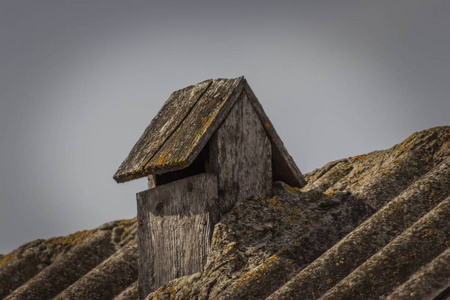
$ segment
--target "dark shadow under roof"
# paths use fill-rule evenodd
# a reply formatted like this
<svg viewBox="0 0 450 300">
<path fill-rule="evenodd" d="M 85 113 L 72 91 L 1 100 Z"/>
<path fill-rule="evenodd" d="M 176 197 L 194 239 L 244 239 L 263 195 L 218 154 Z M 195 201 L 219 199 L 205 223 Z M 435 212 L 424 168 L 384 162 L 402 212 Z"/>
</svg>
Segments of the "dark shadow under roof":
<svg viewBox="0 0 450 300">
<path fill-rule="evenodd" d="M 192 163 L 225 118 L 242 93 L 246 93 L 262 123 L 272 144 L 273 158 L 275 176 L 293 186 L 301 187 L 306 183 L 302 174 L 289 154 L 259 102 L 244 78 L 240 77 L 233 79 L 225 79 L 207 80 L 174 92 L 151 122 L 115 174 L 114 179 L 118 182 L 124 182 L 154 174 L 159 174 L 184 169 Z"/>
</svg>

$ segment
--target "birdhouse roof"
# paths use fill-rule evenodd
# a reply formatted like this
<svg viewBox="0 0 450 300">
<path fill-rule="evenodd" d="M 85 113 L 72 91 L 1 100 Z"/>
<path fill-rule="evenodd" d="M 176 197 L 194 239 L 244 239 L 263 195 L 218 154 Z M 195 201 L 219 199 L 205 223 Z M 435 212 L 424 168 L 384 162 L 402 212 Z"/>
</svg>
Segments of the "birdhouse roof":
<svg viewBox="0 0 450 300">
<path fill-rule="evenodd" d="M 183 169 L 191 164 L 226 117 L 242 93 L 246 93 L 261 121 L 272 145 L 273 164 L 277 166 L 278 178 L 293 186 L 301 187 L 306 183 L 304 177 L 287 151 L 258 100 L 243 77 L 232 79 L 225 79 L 207 80 L 174 92 L 165 103 L 162 108 L 148 126 L 125 160 L 114 175 L 114 179 L 118 182 L 124 182 L 154 174 L 160 174 Z"/>
</svg>

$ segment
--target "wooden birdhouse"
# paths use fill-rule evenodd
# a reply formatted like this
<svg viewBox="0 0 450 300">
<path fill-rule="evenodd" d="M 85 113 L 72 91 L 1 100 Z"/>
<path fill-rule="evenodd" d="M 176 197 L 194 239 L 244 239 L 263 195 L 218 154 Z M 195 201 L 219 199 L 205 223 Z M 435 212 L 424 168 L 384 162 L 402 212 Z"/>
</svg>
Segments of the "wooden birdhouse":
<svg viewBox="0 0 450 300">
<path fill-rule="evenodd" d="M 224 213 L 229 212 L 238 200 L 254 196 L 266 196 L 271 193 L 273 181 L 282 181 L 292 186 L 301 187 L 306 183 L 303 176 L 286 149 L 260 104 L 244 78 L 208 80 L 174 92 L 144 132 L 114 176 L 118 183 L 144 177 L 149 177 L 149 189 L 137 194 L 138 214 L 138 233 L 140 254 L 139 279 L 139 291 L 142 298 L 160 286 L 175 278 L 202 271 L 208 253 L 213 227 Z"/>
</svg>

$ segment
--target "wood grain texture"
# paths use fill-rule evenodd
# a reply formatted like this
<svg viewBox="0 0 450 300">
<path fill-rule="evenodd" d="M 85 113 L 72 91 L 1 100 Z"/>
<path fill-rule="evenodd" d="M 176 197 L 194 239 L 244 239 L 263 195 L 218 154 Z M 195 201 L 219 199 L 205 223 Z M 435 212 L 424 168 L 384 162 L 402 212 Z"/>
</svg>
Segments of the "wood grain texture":
<svg viewBox="0 0 450 300">
<path fill-rule="evenodd" d="M 266 131 L 272 145 L 272 149 L 273 165 L 272 163 L 274 181 L 279 180 L 285 182 L 294 187 L 302 187 L 307 183 L 298 167 L 295 163 L 293 159 L 289 154 L 282 141 L 260 103 L 246 81 L 244 85 L 244 90 L 258 115 Z"/>
<path fill-rule="evenodd" d="M 288 152 L 258 100 L 244 78 L 240 77 L 233 79 L 226 79 L 208 80 L 194 86 L 189 87 L 176 92 L 167 100 L 164 106 L 148 127 L 114 176 L 117 182 L 123 182 L 153 174 L 160 174 L 183 169 L 191 164 L 226 117 L 243 90 L 254 108 L 267 134 L 272 146 L 273 174 L 273 180 L 281 180 L 292 186 L 301 187 L 306 184 L 304 177 Z"/>
<path fill-rule="evenodd" d="M 221 215 L 229 212 L 233 206 L 238 200 L 260 195 L 264 197 L 269 195 L 272 189 L 271 146 L 270 142 L 256 112 L 244 93 L 240 98 L 233 107 L 225 120 L 221 125 L 210 142 L 210 163 L 213 173 L 217 174 L 218 182 L 220 207 Z"/>
<path fill-rule="evenodd" d="M 215 174 L 201 174 L 154 188 L 137 194 L 138 210 L 138 239 L 140 255 L 139 260 L 139 290 L 140 298 L 144 299 L 147 294 L 172 279 L 202 271 L 210 245 L 210 241 L 214 224 L 218 221 L 219 217 L 217 186 L 217 179 Z"/>
<path fill-rule="evenodd" d="M 148 178 L 147 185 L 148 189 L 152 189 L 152 188 L 156 187 L 156 176 L 154 175 L 148 175 L 147 180 Z"/>
<path fill-rule="evenodd" d="M 145 165 L 161 147 L 190 112 L 201 96 L 211 84 L 213 80 L 207 80 L 196 85 L 185 88 L 174 92 L 165 103 L 154 119 L 153 119 L 120 167 L 113 178 L 118 182 L 124 182 L 148 175 L 144 170 Z"/>
<path fill-rule="evenodd" d="M 145 167 L 146 174 L 159 174 L 185 168 L 191 164 L 227 115 L 239 96 L 243 88 L 243 77 L 233 79 L 219 79 L 215 80 L 197 103 L 189 114 L 162 147 L 148 163 Z"/>
</svg>

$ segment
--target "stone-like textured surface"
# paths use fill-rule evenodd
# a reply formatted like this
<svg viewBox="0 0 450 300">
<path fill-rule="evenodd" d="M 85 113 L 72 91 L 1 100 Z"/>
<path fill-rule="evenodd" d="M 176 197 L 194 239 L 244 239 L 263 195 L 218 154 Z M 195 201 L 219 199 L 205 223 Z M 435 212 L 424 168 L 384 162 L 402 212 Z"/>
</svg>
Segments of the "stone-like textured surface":
<svg viewBox="0 0 450 300">
<path fill-rule="evenodd" d="M 98 265 L 116 253 L 127 244 L 136 245 L 136 219 L 111 222 L 93 230 L 80 232 L 65 237 L 46 240 L 40 240 L 26 244 L 4 258 L 0 263 L 0 289 L 3 293 L 1 298 L 10 299 L 50 299 L 73 285 L 79 285 L 77 280 L 83 278 L 95 270 Z M 137 280 L 137 261 L 135 261 L 135 271 L 132 275 L 133 279 L 130 283 Z M 106 284 L 108 290 L 112 289 L 113 280 Z M 91 281 L 84 289 L 96 286 Z M 79 294 L 73 299 L 83 299 L 83 294 Z M 116 281 L 125 280 L 121 274 Z M 106 274 L 102 272 L 98 278 L 104 278 Z M 38 273 L 29 272 L 38 269 Z M 133 263 L 128 258 L 126 263 Z"/>
<path fill-rule="evenodd" d="M 450 190 L 450 158 L 442 163 L 408 188 L 400 195 L 394 199 L 376 213 L 369 219 L 343 239 L 319 258 L 299 273 L 289 282 L 272 296 L 273 299 L 299 297 L 309 298 L 319 293 L 323 293 L 330 288 L 330 281 L 337 282 L 344 278 L 353 270 L 363 263 L 393 239 L 400 234 L 447 196 Z M 434 193 L 434 197 L 429 197 L 430 193 Z"/>
<path fill-rule="evenodd" d="M 406 299 L 418 299 L 416 300 L 434 299 L 443 293 L 445 293 L 445 289 L 450 288 L 450 246 L 445 251 L 432 261 L 417 272 L 406 282 L 402 285 L 396 288 L 394 292 L 386 298 L 387 300 Z"/>
<path fill-rule="evenodd" d="M 96 299 L 110 299 L 120 293 L 136 280 L 136 275 L 138 272 L 138 248 L 136 243 L 132 242 L 120 249 L 72 285 L 53 299 L 65 300 L 63 299 L 77 299 L 81 298 L 93 300 Z"/>
<path fill-rule="evenodd" d="M 133 283 L 119 294 L 119 295 L 114 298 L 114 300 L 135 300 L 139 299 L 138 282 L 136 281 Z"/>
<path fill-rule="evenodd" d="M 425 265 L 447 248 L 449 239 L 450 229 L 450 196 L 436 207 L 406 230 L 377 253 L 371 257 L 344 279 L 325 294 L 321 299 L 349 299 L 353 298 L 366 299 L 378 297 L 388 294 L 400 283 L 405 281 L 423 265 Z"/>
<path fill-rule="evenodd" d="M 450 276 L 448 269 L 450 238 L 448 223 L 450 188 L 450 126 L 434 128 L 413 134 L 403 142 L 389 149 L 333 162 L 306 175 L 308 184 L 300 190 L 279 182 L 274 183 L 274 197 L 240 199 L 234 208 L 214 228 L 211 246 L 203 272 L 173 280 L 149 295 L 149 299 L 282 299 L 314 299 L 322 297 L 328 299 L 367 299 L 382 297 L 390 299 L 431 299 L 449 292 Z M 99 243 L 104 231 L 109 239 L 105 238 L 104 252 L 113 244 L 112 256 L 106 257 L 90 270 L 77 273 L 77 280 L 67 288 L 68 279 L 62 279 L 66 284 L 57 284 L 51 294 L 70 295 L 70 299 L 86 299 L 86 295 L 104 291 L 104 295 L 93 299 L 137 299 L 137 275 L 122 274 L 114 264 L 102 268 L 115 257 L 130 262 L 134 260 L 119 254 L 136 244 L 135 220 L 110 223 L 97 229 L 65 237 L 31 242 L 0 259 L 0 298 L 10 294 L 11 299 L 18 299 L 21 291 L 49 291 L 47 284 L 52 275 L 47 270 L 53 269 L 60 278 L 76 263 L 85 264 L 87 259 L 70 254 L 93 240 Z M 95 249 L 86 249 L 86 254 L 98 255 Z M 100 284 L 86 279 L 103 277 Z M 34 294 L 35 299 L 48 299 L 52 297 Z M 124 291 L 109 292 L 117 285 Z"/>
<path fill-rule="evenodd" d="M 331 163 L 306 175 L 308 185 L 300 190 L 288 187 L 271 199 L 241 200 L 233 210 L 216 225 L 212 245 L 213 250 L 203 273 L 175 280 L 149 295 L 148 299 L 183 299 L 187 298 L 208 299 L 263 299 L 271 295 L 271 299 L 312 299 L 319 298 L 346 276 L 372 256 L 364 253 L 366 246 L 374 255 L 450 195 L 449 177 L 450 163 L 450 126 L 434 128 L 413 134 L 403 142 L 385 151 L 379 151 Z M 328 258 L 320 256 L 335 244 L 345 245 L 343 255 L 337 254 Z M 313 234 L 313 230 L 321 225 L 327 234 Z M 300 275 L 305 268 L 307 274 L 311 266 L 317 266 L 308 276 Z M 304 288 L 313 292 L 303 297 L 299 294 Z M 443 236 L 445 245 L 449 247 L 449 236 Z M 345 206 L 355 211 L 345 214 Z M 348 206 L 343 205 L 349 200 L 354 202 Z M 344 236 L 358 227 L 354 233 Z M 366 219 L 365 225 L 357 226 Z M 306 281 L 296 280 L 299 276 Z M 411 273 L 401 280 L 407 280 Z M 371 223 L 380 229 L 372 228 Z M 418 261 L 417 269 L 422 267 Z M 346 242 L 337 242 L 343 238 Z M 375 219 L 370 217 L 373 212 Z"/>
</svg>

